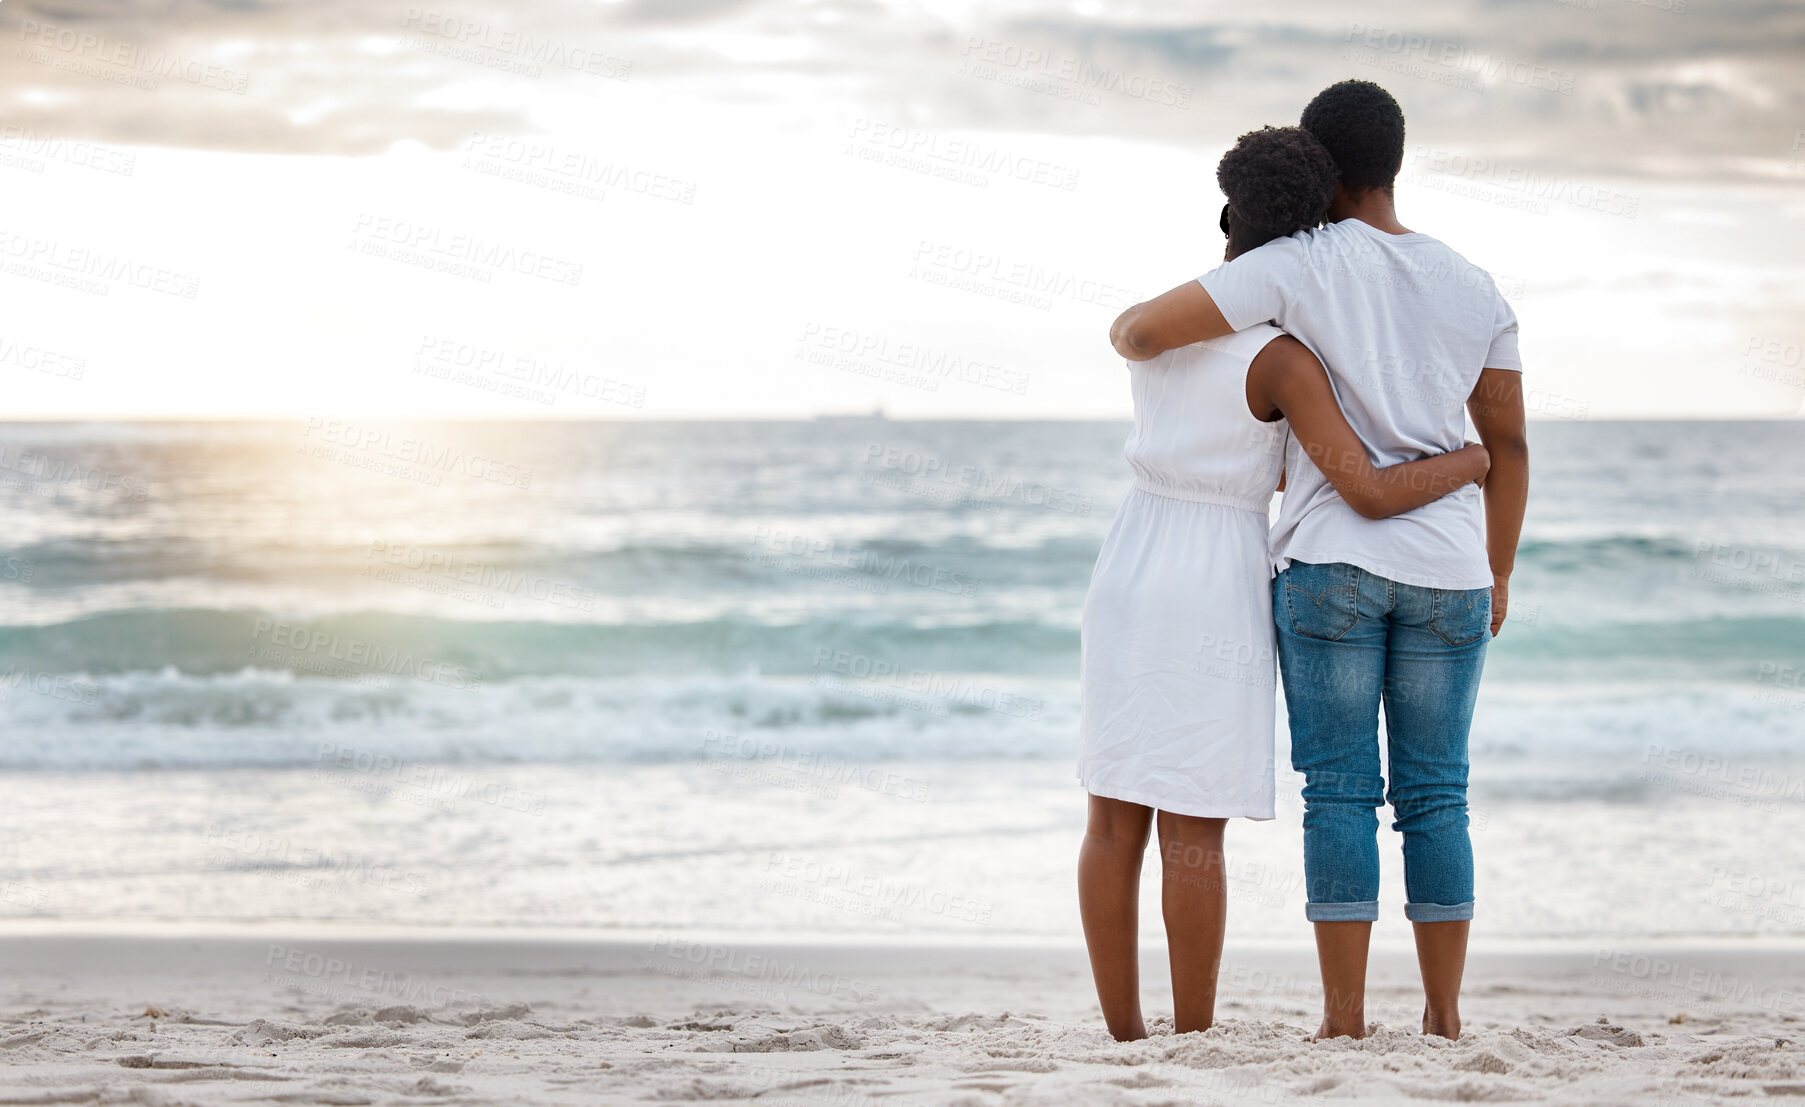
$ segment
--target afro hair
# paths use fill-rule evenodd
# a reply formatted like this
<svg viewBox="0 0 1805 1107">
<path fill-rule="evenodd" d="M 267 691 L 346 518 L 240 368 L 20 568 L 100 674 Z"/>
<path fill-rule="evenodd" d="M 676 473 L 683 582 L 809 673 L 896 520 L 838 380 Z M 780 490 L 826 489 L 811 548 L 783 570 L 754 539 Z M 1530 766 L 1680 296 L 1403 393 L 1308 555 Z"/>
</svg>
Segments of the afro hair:
<svg viewBox="0 0 1805 1107">
<path fill-rule="evenodd" d="M 1232 210 L 1234 223 L 1250 225 L 1268 238 L 1285 236 L 1321 224 L 1337 189 L 1338 177 L 1335 162 L 1326 149 L 1307 132 L 1297 127 L 1265 128 L 1242 135 L 1219 163 L 1216 179 Z"/>
<path fill-rule="evenodd" d="M 1346 80 L 1325 88 L 1305 107 L 1299 123 L 1329 151 L 1339 171 L 1342 185 L 1352 194 L 1375 189 L 1391 190 L 1402 164 L 1405 147 L 1405 117 L 1396 100 L 1381 86 L 1364 80 Z"/>
</svg>

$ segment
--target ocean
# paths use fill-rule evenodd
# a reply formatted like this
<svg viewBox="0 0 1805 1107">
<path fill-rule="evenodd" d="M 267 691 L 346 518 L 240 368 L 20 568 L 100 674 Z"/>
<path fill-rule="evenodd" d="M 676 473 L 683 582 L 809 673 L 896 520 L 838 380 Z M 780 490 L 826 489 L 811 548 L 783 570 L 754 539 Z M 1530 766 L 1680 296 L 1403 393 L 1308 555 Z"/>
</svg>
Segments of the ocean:
<svg viewBox="0 0 1805 1107">
<path fill-rule="evenodd" d="M 1079 615 L 1093 560 L 1128 481 L 1122 422 L 900 422 L 875 417 L 756 423 L 377 423 L 9 424 L 0 436 L 0 919 L 91 923 L 304 923 L 1073 940 L 1078 935 L 1072 871 L 1084 806 L 1073 776 Z M 1738 938 L 1805 931 L 1805 424 L 1571 421 L 1532 423 L 1533 493 L 1505 631 L 1493 645 L 1473 736 L 1473 822 L 1481 888 L 1476 939 Z M 1304 941 L 1299 812 L 1280 725 L 1280 818 L 1230 827 L 1231 938 Z M 1405 935 L 1394 836 L 1387 828 L 1384 937 Z"/>
</svg>

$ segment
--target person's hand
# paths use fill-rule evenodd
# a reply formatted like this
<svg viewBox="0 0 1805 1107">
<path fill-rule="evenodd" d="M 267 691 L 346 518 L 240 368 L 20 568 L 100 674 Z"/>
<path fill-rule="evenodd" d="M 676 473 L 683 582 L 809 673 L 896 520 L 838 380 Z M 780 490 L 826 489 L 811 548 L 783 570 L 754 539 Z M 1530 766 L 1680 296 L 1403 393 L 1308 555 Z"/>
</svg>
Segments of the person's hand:
<svg viewBox="0 0 1805 1107">
<path fill-rule="evenodd" d="M 1507 615 L 1509 591 L 1509 576 L 1494 574 L 1494 585 L 1492 586 L 1491 631 L 1494 638 L 1498 635 Z"/>
<path fill-rule="evenodd" d="M 1464 448 L 1475 452 L 1482 462 L 1482 470 L 1473 482 L 1479 487 L 1483 489 L 1490 467 L 1490 458 L 1489 451 L 1480 443 L 1468 440 Z"/>
</svg>

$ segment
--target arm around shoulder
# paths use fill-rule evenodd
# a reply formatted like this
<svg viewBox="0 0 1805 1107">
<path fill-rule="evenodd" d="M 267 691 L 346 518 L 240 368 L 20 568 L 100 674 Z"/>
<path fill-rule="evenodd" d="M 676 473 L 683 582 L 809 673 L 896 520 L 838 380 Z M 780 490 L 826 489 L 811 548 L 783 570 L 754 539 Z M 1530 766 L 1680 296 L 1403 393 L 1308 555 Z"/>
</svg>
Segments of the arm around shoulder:
<svg viewBox="0 0 1805 1107">
<path fill-rule="evenodd" d="M 1282 322 L 1287 288 L 1294 288 L 1303 260 L 1303 244 L 1296 238 L 1279 238 L 1240 255 L 1198 278 L 1124 311 L 1111 327 L 1110 338 L 1117 352 L 1131 361 L 1143 361 L 1169 350 L 1232 333 L 1239 328 L 1229 320 L 1232 315 L 1241 328 L 1270 318 Z"/>
<path fill-rule="evenodd" d="M 1170 350 L 1233 332 L 1212 298 L 1197 281 L 1189 281 L 1151 300 L 1128 308 L 1112 323 L 1109 340 L 1117 353 L 1131 361 L 1144 361 Z"/>
</svg>

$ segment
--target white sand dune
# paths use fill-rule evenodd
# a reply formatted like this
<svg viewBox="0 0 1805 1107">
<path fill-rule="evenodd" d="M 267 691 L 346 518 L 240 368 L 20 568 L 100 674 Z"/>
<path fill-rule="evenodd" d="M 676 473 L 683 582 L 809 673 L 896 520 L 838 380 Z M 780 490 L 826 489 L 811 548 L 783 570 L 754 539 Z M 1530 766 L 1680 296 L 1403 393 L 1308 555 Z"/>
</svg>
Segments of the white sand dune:
<svg viewBox="0 0 1805 1107">
<path fill-rule="evenodd" d="M 1309 950 L 1266 950 L 1232 958 L 1224 968 L 1220 1026 L 1204 1034 L 1173 1035 L 1156 1013 L 1151 1039 L 1126 1045 L 1110 1041 L 1092 1007 L 1082 951 L 1071 949 L 963 949 L 650 941 L 637 943 L 428 936 L 341 937 L 243 933 L 200 937 L 8 935 L 0 939 L 0 1104 L 646 1104 L 961 1105 L 1394 1104 L 1414 1101 L 1666 1105 L 1805 1100 L 1805 959 L 1794 949 L 1554 950 L 1476 955 L 1469 976 L 1466 1037 L 1454 1044 L 1412 1032 L 1416 1000 L 1407 953 L 1377 955 L 1369 1040 L 1309 1043 L 1315 1008 Z M 1147 951 L 1149 1011 L 1160 1011 L 1163 958 Z"/>
</svg>

